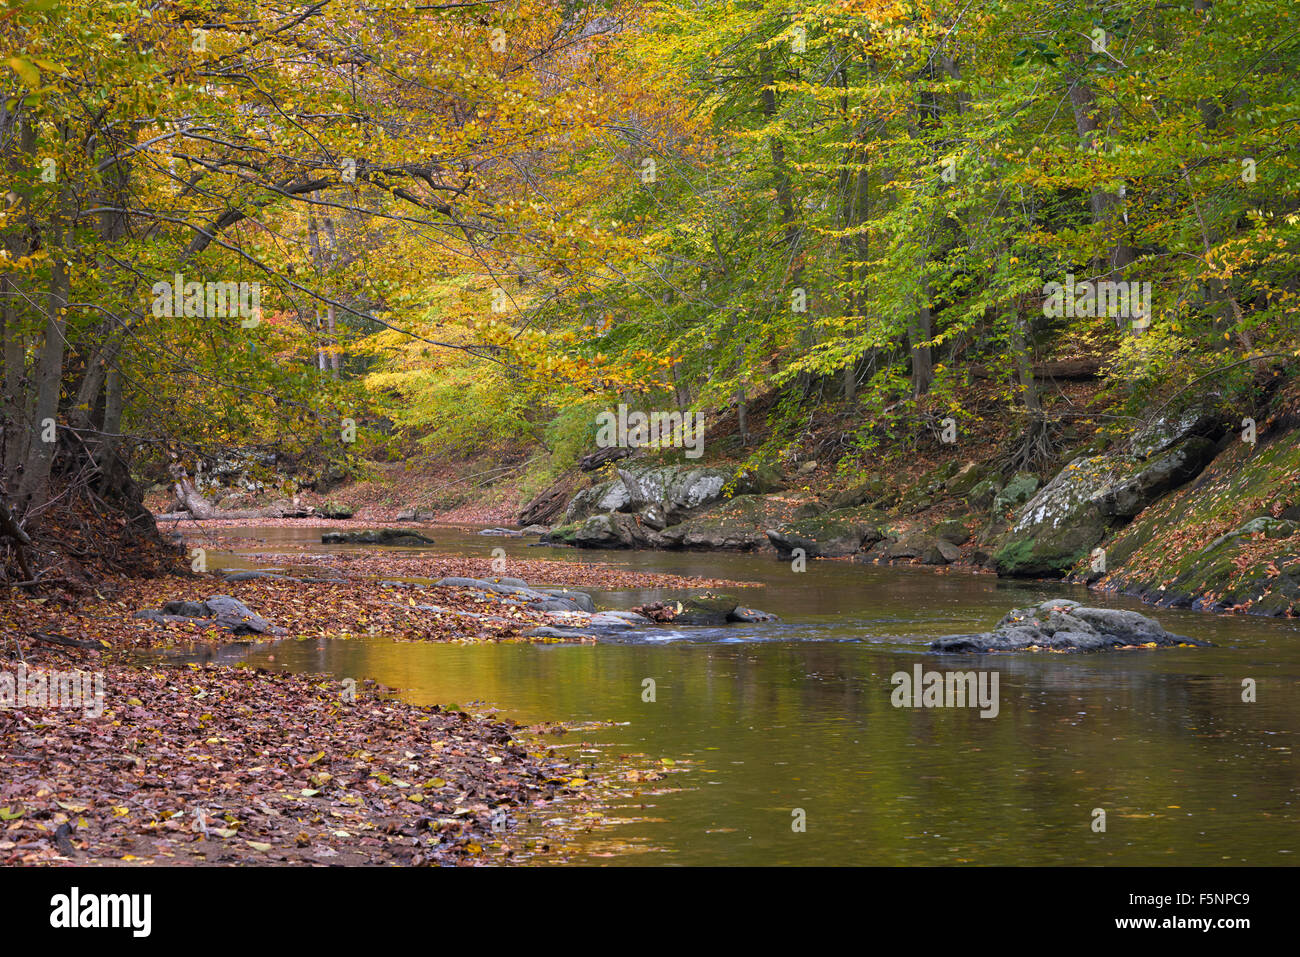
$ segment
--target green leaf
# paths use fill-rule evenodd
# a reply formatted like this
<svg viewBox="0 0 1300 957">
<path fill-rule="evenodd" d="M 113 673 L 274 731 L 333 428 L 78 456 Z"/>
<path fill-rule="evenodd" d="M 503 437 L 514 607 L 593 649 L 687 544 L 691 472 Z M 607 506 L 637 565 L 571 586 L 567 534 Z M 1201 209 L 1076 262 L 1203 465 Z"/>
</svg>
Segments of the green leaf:
<svg viewBox="0 0 1300 957">
<path fill-rule="evenodd" d="M 9 58 L 7 63 L 27 86 L 34 89 L 40 85 L 40 71 L 31 61 L 18 57 Z"/>
</svg>

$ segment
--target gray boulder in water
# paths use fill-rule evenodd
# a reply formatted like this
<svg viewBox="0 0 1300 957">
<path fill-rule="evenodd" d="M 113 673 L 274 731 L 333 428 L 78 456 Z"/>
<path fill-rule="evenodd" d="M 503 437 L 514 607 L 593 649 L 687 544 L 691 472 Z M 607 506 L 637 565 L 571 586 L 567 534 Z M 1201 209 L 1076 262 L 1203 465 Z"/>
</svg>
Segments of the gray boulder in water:
<svg viewBox="0 0 1300 957">
<path fill-rule="evenodd" d="M 205 627 L 214 625 L 235 634 L 252 634 L 285 635 L 286 630 L 267 621 L 236 599 L 230 596 L 214 595 L 202 602 L 184 601 L 171 601 L 164 604 L 161 611 L 145 610 L 135 613 L 134 618 L 154 621 L 162 623 L 191 622 Z"/>
<path fill-rule="evenodd" d="M 994 652 L 1035 650 L 1058 651 L 1096 651 L 1139 646 L 1205 646 L 1209 643 L 1169 633 L 1156 620 L 1132 611 L 1086 607 L 1075 601 L 1052 599 L 1032 608 L 1014 609 L 1001 619 L 991 632 L 975 635 L 946 636 L 932 641 L 930 650 L 936 652 Z"/>
<path fill-rule="evenodd" d="M 357 544 L 391 546 L 434 544 L 434 540 L 418 532 L 405 529 L 384 528 L 364 531 L 335 531 L 323 533 L 321 538 L 322 544 Z"/>
</svg>

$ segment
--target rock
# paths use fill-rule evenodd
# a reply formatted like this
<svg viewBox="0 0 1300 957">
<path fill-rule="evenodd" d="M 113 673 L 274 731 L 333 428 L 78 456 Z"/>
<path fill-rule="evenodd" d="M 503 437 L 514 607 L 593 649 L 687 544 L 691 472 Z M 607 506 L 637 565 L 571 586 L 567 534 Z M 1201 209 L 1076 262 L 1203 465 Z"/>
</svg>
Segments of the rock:
<svg viewBox="0 0 1300 957">
<path fill-rule="evenodd" d="M 529 608 L 536 611 L 567 612 L 595 612 L 595 606 L 590 596 L 584 592 L 561 588 L 532 588 L 519 578 L 504 578 L 485 580 L 451 576 L 439 579 L 432 584 L 441 587 L 459 587 L 486 593 L 494 593 L 528 603 Z"/>
<path fill-rule="evenodd" d="M 737 471 L 731 480 L 733 495 L 765 495 L 785 490 L 789 486 L 777 469 L 769 465 L 759 465 L 754 467 Z"/>
<path fill-rule="evenodd" d="M 351 507 L 328 502 L 317 508 L 317 513 L 325 518 L 334 519 L 348 519 L 352 518 L 354 513 Z"/>
<path fill-rule="evenodd" d="M 1039 479 L 1031 473 L 1022 472 L 1015 474 L 994 497 L 993 508 L 996 513 L 1003 513 L 1009 509 L 1017 507 L 1028 501 L 1039 487 Z"/>
<path fill-rule="evenodd" d="M 944 482 L 944 489 L 950 495 L 957 497 L 964 496 L 986 477 L 987 471 L 984 467 L 974 462 L 968 462 Z"/>
<path fill-rule="evenodd" d="M 972 508 L 981 510 L 990 508 L 1002 487 L 1000 480 L 994 476 L 982 480 L 975 484 L 965 496 L 967 502 Z"/>
<path fill-rule="evenodd" d="M 322 534 L 321 540 L 323 544 L 358 544 L 392 546 L 403 546 L 433 544 L 434 540 L 418 532 L 400 529 L 383 528 L 385 529 L 357 531 L 333 531 Z"/>
<path fill-rule="evenodd" d="M 964 522 L 956 519 L 950 519 L 939 524 L 934 530 L 935 537 L 942 541 L 957 546 L 965 544 L 972 537 Z"/>
<path fill-rule="evenodd" d="M 209 613 L 206 603 L 179 600 L 166 602 L 162 607 L 163 614 L 188 618 L 207 618 L 216 616 Z"/>
<path fill-rule="evenodd" d="M 1062 575 L 1100 544 L 1108 534 L 1164 494 L 1181 485 L 1199 473 L 1214 455 L 1214 445 L 1205 438 L 1192 437 L 1145 460 L 1122 453 L 1074 459 L 1025 505 L 993 554 L 998 574 L 1012 576 Z"/>
<path fill-rule="evenodd" d="M 882 498 L 888 491 L 887 485 L 882 479 L 873 477 L 833 496 L 830 503 L 832 509 L 848 508 L 876 502 Z"/>
<path fill-rule="evenodd" d="M 688 598 L 680 602 L 682 609 L 673 620 L 673 624 L 690 625 L 716 625 L 725 624 L 738 607 L 737 600 L 728 596 L 703 595 Z"/>
<path fill-rule="evenodd" d="M 780 515 L 784 513 L 785 503 L 776 496 L 754 495 L 739 495 L 709 507 L 679 525 L 672 526 L 660 533 L 659 538 L 664 547 L 695 549 L 749 551 L 770 547 L 765 529 Z"/>
<path fill-rule="evenodd" d="M 627 611 L 619 610 L 617 611 L 607 611 L 599 613 L 599 615 L 614 618 L 618 618 L 635 625 L 641 626 L 654 623 L 648 617 L 633 611 Z"/>
<path fill-rule="evenodd" d="M 921 564 L 930 565 L 940 565 L 952 563 L 960 558 L 961 553 L 958 547 L 944 540 L 936 540 L 932 546 L 928 547 L 920 557 Z"/>
<path fill-rule="evenodd" d="M 816 518 L 828 511 L 828 507 L 820 501 L 806 501 L 797 506 L 791 516 L 793 521 L 802 521 Z"/>
<path fill-rule="evenodd" d="M 297 581 L 301 580 L 283 574 L 260 570 L 239 570 L 223 569 L 218 572 L 227 583 L 236 583 L 245 581 L 266 579 L 284 581 Z"/>
<path fill-rule="evenodd" d="M 808 558 L 844 557 L 856 553 L 866 544 L 871 545 L 884 537 L 875 514 L 853 509 L 830 510 L 817 517 L 793 521 L 767 531 L 767 536 L 783 561 L 788 559 L 796 548 L 802 549 Z"/>
<path fill-rule="evenodd" d="M 902 559 L 924 559 L 928 557 L 940 556 L 938 560 L 929 562 L 940 564 L 946 563 L 938 549 L 938 544 L 937 540 L 923 533 L 912 533 L 887 545 L 880 556 L 887 561 L 894 561 Z"/>
<path fill-rule="evenodd" d="M 947 636 L 933 641 L 930 647 L 934 652 L 993 652 L 1035 650 L 1064 651 L 1094 651 L 1140 646 L 1208 645 L 1208 643 L 1168 633 L 1157 621 L 1136 612 L 1086 607 L 1074 601 L 1051 599 L 1036 607 L 1012 610 L 997 624 L 992 632 L 976 635 Z"/>
<path fill-rule="evenodd" d="M 531 610 L 545 612 L 579 612 L 584 611 L 583 607 L 573 600 L 560 597 L 553 597 L 530 601 L 528 606 Z"/>
<path fill-rule="evenodd" d="M 540 537 L 539 545 L 555 545 L 574 546 L 577 532 L 581 527 L 583 523 L 574 523 L 554 527 Z"/>
<path fill-rule="evenodd" d="M 668 524 L 675 524 L 693 510 L 712 504 L 720 499 L 729 477 L 728 473 L 720 469 L 689 466 L 655 466 L 643 464 L 630 464 L 620 471 L 620 478 L 593 486 L 576 494 L 565 510 L 563 524 L 578 522 L 597 514 L 642 509 L 653 503 L 660 504 Z M 636 487 L 636 494 L 629 490 L 629 481 Z"/>
<path fill-rule="evenodd" d="M 1146 459 L 1170 449 L 1192 437 L 1199 437 L 1214 442 L 1227 431 L 1227 415 L 1217 407 L 1215 396 L 1211 396 L 1207 401 L 1175 415 L 1163 416 L 1136 431 L 1129 441 L 1129 452 L 1138 459 Z"/>
<path fill-rule="evenodd" d="M 431 510 L 416 508 L 410 508 L 402 510 L 398 513 L 394 520 L 398 522 L 405 522 L 428 521 L 433 519 L 435 513 Z"/>
<path fill-rule="evenodd" d="M 591 616 L 587 627 L 599 629 L 624 630 L 651 623 L 649 620 L 630 612 L 600 612 Z"/>
<path fill-rule="evenodd" d="M 547 526 L 538 524 L 532 524 L 526 526 L 521 530 L 521 534 L 525 536 L 538 535 L 546 535 L 550 530 Z"/>
<path fill-rule="evenodd" d="M 537 592 L 566 600 L 576 604 L 579 610 L 589 613 L 595 613 L 594 603 L 590 595 L 585 592 L 571 589 L 559 588 L 536 588 Z"/>
<path fill-rule="evenodd" d="M 495 527 L 493 528 L 487 528 L 479 530 L 477 534 L 484 536 L 495 536 L 518 537 L 523 536 L 523 531 L 501 527 Z"/>
<path fill-rule="evenodd" d="M 650 503 L 638 514 L 642 524 L 655 531 L 663 531 L 668 525 L 668 519 L 662 506 L 657 503 Z"/>
<path fill-rule="evenodd" d="M 654 544 L 653 530 L 641 526 L 635 516 L 613 512 L 590 516 L 573 532 L 572 543 L 581 548 L 629 548 Z"/>
<path fill-rule="evenodd" d="M 594 631 L 573 627 L 539 626 L 523 632 L 521 636 L 526 637 L 553 638 L 570 640 L 582 638 L 593 638 L 598 637 Z"/>
<path fill-rule="evenodd" d="M 778 616 L 743 606 L 737 606 L 728 616 L 728 621 L 743 623 L 751 623 L 774 622 L 779 621 Z"/>
<path fill-rule="evenodd" d="M 164 622 L 193 622 L 205 628 L 215 626 L 235 634 L 252 634 L 285 635 L 286 630 L 270 623 L 254 612 L 241 602 L 229 596 L 213 595 L 202 602 L 184 601 L 171 601 L 164 604 L 161 612 L 147 610 L 135 613 L 134 618 Z"/>
</svg>

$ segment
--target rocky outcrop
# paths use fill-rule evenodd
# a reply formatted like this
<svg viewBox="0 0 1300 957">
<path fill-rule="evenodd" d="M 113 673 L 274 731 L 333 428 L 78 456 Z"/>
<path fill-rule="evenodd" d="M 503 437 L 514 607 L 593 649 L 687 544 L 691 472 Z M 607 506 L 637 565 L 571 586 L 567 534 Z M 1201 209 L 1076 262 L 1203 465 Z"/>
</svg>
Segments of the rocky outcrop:
<svg viewBox="0 0 1300 957">
<path fill-rule="evenodd" d="M 879 516 L 874 513 L 858 509 L 846 508 L 827 511 L 815 517 L 796 520 L 768 530 L 766 534 L 782 560 L 788 560 L 796 549 L 801 549 L 807 558 L 829 558 L 850 556 L 884 538 Z"/>
<path fill-rule="evenodd" d="M 1132 611 L 1086 607 L 1075 601 L 1051 599 L 1033 608 L 1012 610 L 998 622 L 993 631 L 977 635 L 949 636 L 932 641 L 930 648 L 936 652 L 1095 651 L 1144 647 L 1199 646 L 1208 643 L 1169 633 L 1155 620 Z"/>
<path fill-rule="evenodd" d="M 1010 576 L 1044 576 L 1064 574 L 1114 531 L 1162 496 L 1196 476 L 1215 455 L 1215 443 L 1207 435 L 1172 433 L 1169 426 L 1157 436 L 1145 430 L 1130 451 L 1075 458 L 1022 508 L 992 558 L 998 574 Z M 1196 417 L 1183 422 L 1189 429 L 1215 419 Z"/>
<path fill-rule="evenodd" d="M 620 470 L 619 478 L 598 484 L 582 491 L 573 497 L 565 511 L 563 524 L 570 524 L 600 513 L 642 511 L 651 504 L 658 505 L 667 524 L 677 524 L 689 513 L 719 500 L 730 475 L 721 469 L 686 466 L 661 466 L 630 464 Z"/>
<path fill-rule="evenodd" d="M 751 551 L 768 548 L 767 526 L 788 507 L 784 501 L 773 495 L 747 494 L 737 496 L 704 509 L 682 523 L 665 528 L 657 537 L 661 547 L 674 548 L 741 551 Z"/>
</svg>

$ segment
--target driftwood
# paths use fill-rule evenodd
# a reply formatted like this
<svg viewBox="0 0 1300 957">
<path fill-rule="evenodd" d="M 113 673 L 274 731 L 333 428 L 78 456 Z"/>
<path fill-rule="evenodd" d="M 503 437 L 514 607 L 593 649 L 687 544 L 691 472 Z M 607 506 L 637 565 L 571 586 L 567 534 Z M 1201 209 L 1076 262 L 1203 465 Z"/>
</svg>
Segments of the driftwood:
<svg viewBox="0 0 1300 957">
<path fill-rule="evenodd" d="M 632 455 L 635 450 L 627 447 L 610 446 L 583 457 L 579 462 L 579 469 L 585 472 L 593 471 L 610 461 L 615 461 Z"/>
<path fill-rule="evenodd" d="M 550 525 L 556 517 L 562 514 L 576 490 L 577 480 L 571 476 L 564 476 L 534 498 L 521 511 L 519 521 L 520 525 Z"/>
<path fill-rule="evenodd" d="M 29 637 L 45 643 L 82 649 L 101 651 L 112 646 L 107 642 L 101 642 L 67 638 L 61 635 L 33 631 L 28 633 Z"/>
</svg>

